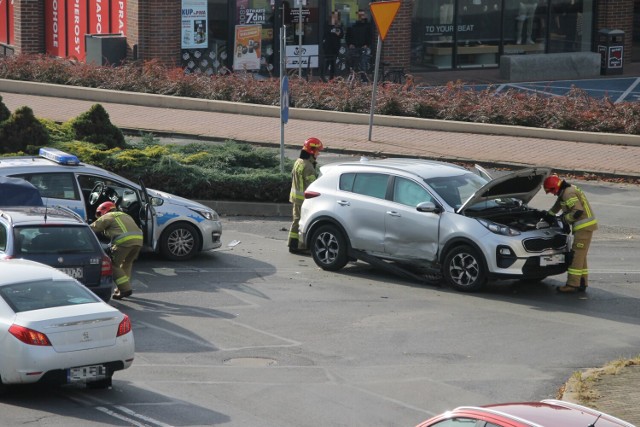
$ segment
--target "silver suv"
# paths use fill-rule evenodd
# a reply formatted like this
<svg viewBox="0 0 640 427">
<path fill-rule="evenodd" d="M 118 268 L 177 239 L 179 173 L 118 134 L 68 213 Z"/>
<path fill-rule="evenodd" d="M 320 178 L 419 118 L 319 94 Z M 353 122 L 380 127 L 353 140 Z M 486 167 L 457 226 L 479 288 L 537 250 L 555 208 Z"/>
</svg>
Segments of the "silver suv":
<svg viewBox="0 0 640 427">
<path fill-rule="evenodd" d="M 190 259 L 200 252 L 219 248 L 221 244 L 222 225 L 218 215 L 215 211 L 199 203 L 167 193 L 145 188 L 142 182 L 138 184 L 98 167 L 80 162 L 76 156 L 51 148 L 41 148 L 39 156 L 12 157 L 0 158 L 0 176 L 18 177 L 28 181 L 38 189 L 46 206 L 56 205 L 66 207 L 75 212 L 88 222 L 95 220 L 95 211 L 100 204 L 106 201 L 113 201 L 119 209 L 131 215 L 143 231 L 146 248 L 160 253 L 167 259 L 177 261 Z"/>
<path fill-rule="evenodd" d="M 415 159 L 368 160 L 364 159 L 359 162 L 334 163 L 321 167 L 321 175 L 306 191 L 300 219 L 301 238 L 309 248 L 316 264 L 327 271 L 341 270 L 350 260 L 379 261 L 415 268 L 443 278 L 453 288 L 463 291 L 477 291 L 490 279 L 517 278 L 531 280 L 541 280 L 548 276 L 565 273 L 570 260 L 570 239 L 558 219 L 546 217 L 545 212 L 531 208 L 526 205 L 540 189 L 544 178 L 550 174 L 550 168 L 524 169 L 492 180 L 480 167 L 477 174 L 453 164 Z"/>
</svg>

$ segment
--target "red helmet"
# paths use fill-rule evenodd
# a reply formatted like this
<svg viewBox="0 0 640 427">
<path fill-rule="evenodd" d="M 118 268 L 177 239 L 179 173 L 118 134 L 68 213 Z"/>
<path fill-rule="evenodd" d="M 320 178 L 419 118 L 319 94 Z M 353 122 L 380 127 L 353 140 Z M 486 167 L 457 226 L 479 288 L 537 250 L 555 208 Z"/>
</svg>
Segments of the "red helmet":
<svg viewBox="0 0 640 427">
<path fill-rule="evenodd" d="M 110 200 L 99 205 L 96 211 L 96 217 L 100 217 L 105 214 L 111 211 L 116 209 L 116 205 L 112 202 Z"/>
<path fill-rule="evenodd" d="M 562 181 L 557 175 L 549 175 L 544 181 L 543 186 L 546 194 L 551 193 L 555 195 L 559 192 Z"/>
<path fill-rule="evenodd" d="M 305 141 L 303 146 L 303 150 L 310 154 L 315 155 L 320 151 L 321 151 L 325 148 L 324 147 L 322 143 L 319 139 L 314 137 L 310 137 Z"/>
</svg>

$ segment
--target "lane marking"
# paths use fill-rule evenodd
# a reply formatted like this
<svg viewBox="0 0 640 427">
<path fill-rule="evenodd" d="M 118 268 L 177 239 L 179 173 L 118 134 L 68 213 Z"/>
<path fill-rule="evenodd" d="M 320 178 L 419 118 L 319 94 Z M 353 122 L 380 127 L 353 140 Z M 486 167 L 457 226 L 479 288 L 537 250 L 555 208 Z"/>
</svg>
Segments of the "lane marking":
<svg viewBox="0 0 640 427">
<path fill-rule="evenodd" d="M 628 94 L 634 90 L 640 83 L 640 78 L 636 78 L 636 79 L 633 84 L 630 85 L 628 89 L 624 92 L 622 94 L 614 103 L 618 103 L 624 101 L 624 100 Z"/>
</svg>

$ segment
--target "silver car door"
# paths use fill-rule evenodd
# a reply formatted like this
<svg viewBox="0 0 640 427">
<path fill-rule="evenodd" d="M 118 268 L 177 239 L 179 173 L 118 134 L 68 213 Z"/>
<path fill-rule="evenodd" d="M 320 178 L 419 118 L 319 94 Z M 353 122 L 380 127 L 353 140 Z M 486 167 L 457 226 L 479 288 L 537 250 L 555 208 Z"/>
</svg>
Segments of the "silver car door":
<svg viewBox="0 0 640 427">
<path fill-rule="evenodd" d="M 400 177 L 395 177 L 392 187 L 393 191 L 385 212 L 385 232 L 384 249 L 385 253 L 395 257 L 435 260 L 438 246 L 438 230 L 440 219 L 440 214 L 427 212 L 419 212 L 416 207 L 420 202 L 436 202 L 425 188 L 415 181 Z"/>
</svg>

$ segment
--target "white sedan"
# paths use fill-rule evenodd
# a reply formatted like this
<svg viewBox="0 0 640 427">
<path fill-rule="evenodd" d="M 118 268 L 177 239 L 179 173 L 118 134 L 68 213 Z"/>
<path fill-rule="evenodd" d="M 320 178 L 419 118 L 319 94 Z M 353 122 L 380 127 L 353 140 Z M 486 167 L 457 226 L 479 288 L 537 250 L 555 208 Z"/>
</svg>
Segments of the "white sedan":
<svg viewBox="0 0 640 427">
<path fill-rule="evenodd" d="M 42 383 L 65 384 L 80 383 L 92 388 L 106 388 L 110 386 L 114 372 L 130 367 L 134 359 L 134 338 L 129 317 L 104 302 L 76 280 L 53 268 L 36 262 L 19 259 L 0 260 L 0 355 L 0 392 L 5 391 L 8 385 L 15 384 Z"/>
</svg>

